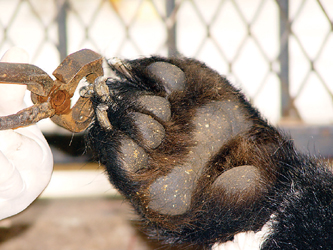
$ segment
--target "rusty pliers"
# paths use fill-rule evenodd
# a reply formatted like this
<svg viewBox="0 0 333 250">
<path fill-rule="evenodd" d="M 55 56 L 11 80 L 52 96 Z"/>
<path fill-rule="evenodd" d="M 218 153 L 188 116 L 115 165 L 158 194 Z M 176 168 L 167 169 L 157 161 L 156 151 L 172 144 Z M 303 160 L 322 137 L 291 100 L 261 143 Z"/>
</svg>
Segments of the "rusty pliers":
<svg viewBox="0 0 333 250">
<path fill-rule="evenodd" d="M 85 77 L 87 82 L 93 83 L 97 77 L 103 76 L 103 71 L 102 64 L 103 58 L 98 54 L 88 49 L 84 49 L 69 55 L 64 60 L 53 73 L 56 79 L 54 80 L 44 71 L 36 66 L 31 64 L 0 62 L 0 83 L 27 84 L 27 89 L 31 91 L 31 98 L 34 105 L 22 110 L 15 114 L 7 116 L 0 117 L 0 130 L 10 129 L 27 126 L 37 122 L 42 119 L 50 117 L 53 122 L 66 129 L 73 132 L 80 132 L 86 129 L 89 125 L 94 115 L 90 99 L 86 97 L 80 97 L 73 107 L 71 107 L 71 99 L 81 79 Z"/>
</svg>

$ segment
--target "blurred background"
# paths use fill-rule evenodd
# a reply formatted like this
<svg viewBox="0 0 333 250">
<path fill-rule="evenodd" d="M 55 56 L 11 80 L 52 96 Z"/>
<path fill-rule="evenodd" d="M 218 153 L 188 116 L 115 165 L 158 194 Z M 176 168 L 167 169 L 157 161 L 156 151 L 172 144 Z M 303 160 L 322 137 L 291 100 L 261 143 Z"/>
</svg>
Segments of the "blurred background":
<svg viewBox="0 0 333 250">
<path fill-rule="evenodd" d="M 30 54 L 31 62 L 50 74 L 68 54 L 87 47 L 107 57 L 136 58 L 155 54 L 165 56 L 181 55 L 197 58 L 227 77 L 236 86 L 242 89 L 248 98 L 271 123 L 280 127 L 290 133 L 301 151 L 330 159 L 333 155 L 333 0 L 121 0 L 0 0 L 0 55 L 13 46 L 19 46 Z M 85 150 L 82 134 L 70 134 L 46 119 L 39 124 L 52 148 L 55 160 L 55 171 L 50 184 L 39 200 L 24 213 L 5 222 L 0 228 L 6 236 L 0 240 L 0 249 L 53 249 L 50 243 L 55 236 L 65 239 L 66 244 L 54 249 L 155 249 L 157 246 L 148 246 L 134 230 L 130 222 L 132 217 L 125 219 L 107 206 L 125 215 L 129 209 L 106 179 L 101 166 L 91 163 L 91 156 Z M 128 234 L 111 231 L 122 228 L 110 218 L 123 218 Z M 120 237 L 114 235 L 123 235 L 125 244 L 119 246 L 106 240 L 112 238 L 120 242 Z M 113 229 L 95 225 L 107 221 L 99 212 L 107 216 Z M 80 232 L 80 236 L 72 236 L 65 231 Z M 106 229 L 94 231 L 90 225 Z M 63 213 L 61 218 L 56 217 L 57 211 Z M 36 245 L 26 241 L 41 241 Z M 65 230 L 55 233 L 54 228 Z M 17 245 L 22 240 L 23 248 Z M 30 102 L 28 94 L 25 101 Z"/>
</svg>

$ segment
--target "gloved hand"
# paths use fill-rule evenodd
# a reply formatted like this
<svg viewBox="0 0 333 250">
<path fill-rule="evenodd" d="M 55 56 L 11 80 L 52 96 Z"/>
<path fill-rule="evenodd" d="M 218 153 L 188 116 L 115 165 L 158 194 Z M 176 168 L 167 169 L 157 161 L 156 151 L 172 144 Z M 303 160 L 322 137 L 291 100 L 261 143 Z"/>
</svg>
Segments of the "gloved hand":
<svg viewBox="0 0 333 250">
<path fill-rule="evenodd" d="M 53 168 L 53 157 L 48 144 L 41 132 L 35 124 L 27 127 L 10 130 L 0 131 L 0 219 L 14 215 L 22 211 L 34 201 L 49 183 Z M 23 101 L 26 89 L 26 85 L 8 84 L 0 84 L 0 116 L 13 114 L 26 107 Z M 1 60 L 3 62 L 11 62 L 28 63 L 28 56 L 26 52 L 18 48 L 12 48 L 5 53 Z"/>
</svg>

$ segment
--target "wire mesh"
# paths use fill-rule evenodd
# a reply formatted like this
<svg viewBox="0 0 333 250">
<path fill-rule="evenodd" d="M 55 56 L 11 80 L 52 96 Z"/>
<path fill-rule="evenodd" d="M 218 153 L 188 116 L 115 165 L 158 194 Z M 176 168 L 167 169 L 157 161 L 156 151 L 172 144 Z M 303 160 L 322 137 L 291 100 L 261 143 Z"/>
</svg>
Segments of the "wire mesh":
<svg viewBox="0 0 333 250">
<path fill-rule="evenodd" d="M 0 0 L 0 9 L 3 10 L 0 19 L 0 53 L 13 46 L 19 46 L 27 50 L 31 56 L 31 62 L 51 73 L 66 55 L 83 48 L 90 48 L 110 58 L 114 56 L 132 58 L 154 54 L 165 56 L 179 54 L 200 59 L 219 72 L 226 75 L 236 86 L 241 87 L 251 101 L 274 123 L 284 119 L 297 119 L 310 123 L 329 124 L 333 122 L 333 75 L 330 69 L 333 56 L 333 41 L 332 36 L 333 24 L 333 2 L 329 0 L 199 0 L 94 0 Z"/>
</svg>

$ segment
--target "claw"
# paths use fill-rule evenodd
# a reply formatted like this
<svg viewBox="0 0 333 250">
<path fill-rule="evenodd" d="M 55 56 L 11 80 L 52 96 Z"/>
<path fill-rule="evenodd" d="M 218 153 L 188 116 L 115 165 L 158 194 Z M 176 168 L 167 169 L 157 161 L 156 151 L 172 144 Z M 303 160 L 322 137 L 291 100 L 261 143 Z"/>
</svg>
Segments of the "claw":
<svg viewBox="0 0 333 250">
<path fill-rule="evenodd" d="M 97 106 L 96 113 L 97 118 L 103 129 L 108 130 L 112 130 L 113 127 L 112 126 L 108 118 L 107 112 L 108 108 L 108 106 L 107 105 L 102 103 Z"/>
<path fill-rule="evenodd" d="M 106 84 L 107 77 L 103 76 L 96 79 L 94 85 L 93 84 L 94 89 L 94 93 L 97 95 L 98 95 L 102 102 L 106 102 L 110 100 L 110 93 L 109 89 Z"/>
</svg>

